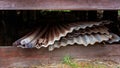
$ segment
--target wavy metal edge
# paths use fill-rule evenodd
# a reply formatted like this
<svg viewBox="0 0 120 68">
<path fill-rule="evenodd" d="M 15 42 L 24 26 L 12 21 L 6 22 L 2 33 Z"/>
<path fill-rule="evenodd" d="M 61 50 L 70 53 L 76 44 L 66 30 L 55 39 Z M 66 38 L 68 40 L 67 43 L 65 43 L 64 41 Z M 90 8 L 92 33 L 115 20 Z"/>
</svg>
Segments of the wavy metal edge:
<svg viewBox="0 0 120 68">
<path fill-rule="evenodd" d="M 66 36 L 69 33 L 73 32 L 75 30 L 81 29 L 81 28 L 84 29 L 88 27 L 99 26 L 99 25 L 109 24 L 110 23 L 110 21 L 93 22 L 91 25 L 90 24 L 87 24 L 88 25 L 83 27 L 79 25 L 77 26 L 76 25 L 73 28 L 70 28 L 70 31 L 66 31 L 65 33 L 60 35 L 59 38 L 55 39 L 53 41 L 52 43 L 49 42 L 48 43 L 47 45 L 43 45 L 39 47 L 40 49 L 41 47 L 48 47 L 50 45 L 54 44 L 54 41 L 56 41 L 61 39 L 61 37 L 63 37 Z M 25 37 L 29 38 L 29 36 L 28 35 L 24 37 L 24 39 L 22 38 L 22 39 L 20 39 L 14 43 L 13 43 L 15 45 L 15 43 L 19 43 L 20 42 L 19 47 L 20 45 L 26 45 L 26 44 L 23 43 L 21 44 L 21 41 L 23 40 L 26 39 Z M 31 46 L 34 47 L 34 45 L 31 44 L 30 48 Z M 33 41 L 33 39 L 30 40 L 30 41 Z M 90 23 L 90 22 L 87 22 L 87 23 Z M 27 45 L 28 47 L 29 45 Z M 31 42 L 28 42 L 31 43 Z M 81 23 L 79 22 L 79 23 Z M 85 24 L 85 22 L 84 23 Z M 94 23 L 94 24 L 93 24 Z M 39 32 L 39 31 L 38 31 Z M 34 32 L 33 32 L 34 33 Z M 28 37 L 27 36 L 28 36 Z M 18 44 L 17 44 L 18 45 Z M 27 48 L 27 47 L 26 47 Z M 28 48 L 29 48 L 29 47 Z"/>
<path fill-rule="evenodd" d="M 81 35 L 77 37 L 75 37 L 68 39 L 59 41 L 54 44 L 50 46 L 49 47 L 49 51 L 55 50 L 53 49 L 56 48 L 61 48 L 59 47 L 64 46 L 76 44 L 87 46 L 88 45 L 94 45 L 96 43 L 100 43 L 104 41 L 107 41 L 113 37 L 111 35 L 103 34 L 95 34 L 93 35 Z"/>
</svg>

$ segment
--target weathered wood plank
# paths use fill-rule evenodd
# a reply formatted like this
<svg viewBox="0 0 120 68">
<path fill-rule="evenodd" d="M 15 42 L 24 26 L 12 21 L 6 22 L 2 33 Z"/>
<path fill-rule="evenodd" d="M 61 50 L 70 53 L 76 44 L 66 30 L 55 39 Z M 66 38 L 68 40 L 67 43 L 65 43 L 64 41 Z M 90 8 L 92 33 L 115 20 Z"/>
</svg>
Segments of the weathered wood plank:
<svg viewBox="0 0 120 68">
<path fill-rule="evenodd" d="M 25 49 L 10 47 L 0 47 L 0 66 L 3 67 L 7 67 L 17 65 L 17 66 L 20 65 L 26 66 L 33 65 L 37 65 L 43 63 L 41 64 L 46 64 L 54 62 L 59 62 L 63 57 L 67 55 L 71 56 L 75 58 L 84 59 L 95 59 L 106 60 L 110 60 L 115 62 L 120 63 L 120 44 L 111 44 L 113 45 L 98 46 L 100 45 L 92 46 L 87 46 L 89 47 L 81 46 L 72 46 L 64 47 L 57 49 L 53 50 L 55 51 L 50 52 L 46 49 L 43 48 L 39 50 L 35 49 Z"/>
<path fill-rule="evenodd" d="M 72 10 L 93 10 L 104 9 L 113 10 L 120 9 L 120 0 L 0 0 L 0 10 L 38 10 L 42 9 L 44 10 L 48 9 L 61 10 L 69 9 Z"/>
</svg>

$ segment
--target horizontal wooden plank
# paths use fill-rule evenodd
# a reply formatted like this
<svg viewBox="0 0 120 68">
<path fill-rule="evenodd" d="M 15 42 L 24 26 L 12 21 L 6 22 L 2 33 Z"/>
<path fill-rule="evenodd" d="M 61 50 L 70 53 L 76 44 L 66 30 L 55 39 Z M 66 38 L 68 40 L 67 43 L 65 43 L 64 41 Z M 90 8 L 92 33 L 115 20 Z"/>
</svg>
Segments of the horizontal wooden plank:
<svg viewBox="0 0 120 68">
<path fill-rule="evenodd" d="M 115 62 L 120 63 L 120 44 L 111 44 L 113 45 L 108 45 L 102 46 L 98 45 L 94 46 L 87 46 L 89 47 L 81 46 L 73 46 L 63 47 L 59 49 L 55 49 L 54 51 L 50 52 L 45 48 L 39 49 L 41 50 L 33 49 L 25 49 L 10 47 L 0 47 L 0 66 L 2 67 L 9 68 L 7 67 L 18 65 L 16 66 L 20 65 L 22 66 L 37 65 L 42 63 L 45 64 L 56 62 L 59 62 L 64 56 L 68 55 L 74 58 L 85 59 L 95 59 L 106 60 L 110 60 Z"/>
<path fill-rule="evenodd" d="M 48 9 L 51 10 L 63 10 L 67 9 L 72 10 L 98 10 L 102 9 L 109 10 L 113 10 L 113 9 L 115 10 L 120 9 L 120 0 L 0 0 L 0 10 L 44 10 Z"/>
</svg>

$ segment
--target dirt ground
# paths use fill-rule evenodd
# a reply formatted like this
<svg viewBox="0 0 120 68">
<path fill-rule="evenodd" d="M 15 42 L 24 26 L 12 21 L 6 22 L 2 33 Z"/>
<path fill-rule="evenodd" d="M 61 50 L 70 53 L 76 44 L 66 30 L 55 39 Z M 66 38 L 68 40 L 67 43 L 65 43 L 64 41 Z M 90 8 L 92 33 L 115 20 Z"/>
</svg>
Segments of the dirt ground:
<svg viewBox="0 0 120 68">
<path fill-rule="evenodd" d="M 72 59 L 72 60 L 70 60 L 70 63 L 65 63 L 62 61 L 60 63 L 52 63 L 52 64 L 47 64 L 47 65 L 46 64 L 41 64 L 36 66 L 35 65 L 32 65 L 28 67 L 19 66 L 19 67 L 10 67 L 10 68 L 120 68 L 120 64 L 118 64 L 112 61 L 88 60 L 88 59 Z M 72 61 L 72 62 L 71 61 Z M 71 64 L 70 64 L 71 63 Z"/>
</svg>

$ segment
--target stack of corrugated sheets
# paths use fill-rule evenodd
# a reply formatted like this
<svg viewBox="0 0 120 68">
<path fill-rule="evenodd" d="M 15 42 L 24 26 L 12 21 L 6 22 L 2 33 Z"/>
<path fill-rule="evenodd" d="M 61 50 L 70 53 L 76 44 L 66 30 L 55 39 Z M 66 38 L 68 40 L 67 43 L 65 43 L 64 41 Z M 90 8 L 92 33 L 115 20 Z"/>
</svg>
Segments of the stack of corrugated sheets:
<svg viewBox="0 0 120 68">
<path fill-rule="evenodd" d="M 95 45 L 97 43 L 109 43 L 118 42 L 120 39 L 120 37 L 115 34 L 109 32 L 109 29 L 104 25 L 108 25 L 112 22 L 110 21 L 101 21 L 99 22 L 79 22 L 67 23 L 63 24 L 65 23 L 50 24 L 42 25 L 37 29 L 36 30 L 31 32 L 18 40 L 13 43 L 14 46 L 25 48 L 35 48 L 40 49 L 42 47 L 48 47 L 49 51 L 51 51 L 55 49 L 55 48 L 59 48 L 63 46 L 71 45 L 75 44 L 87 46 L 90 45 Z"/>
</svg>

